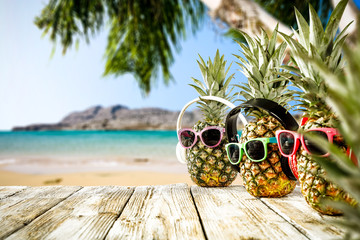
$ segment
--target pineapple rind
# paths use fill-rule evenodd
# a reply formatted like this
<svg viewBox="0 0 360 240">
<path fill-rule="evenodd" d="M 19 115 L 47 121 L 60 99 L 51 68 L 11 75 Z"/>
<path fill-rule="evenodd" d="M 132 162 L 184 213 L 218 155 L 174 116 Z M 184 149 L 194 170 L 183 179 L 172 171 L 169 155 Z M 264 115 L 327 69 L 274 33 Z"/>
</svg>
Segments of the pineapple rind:
<svg viewBox="0 0 360 240">
<path fill-rule="evenodd" d="M 224 187 L 228 186 L 236 179 L 237 173 L 233 166 L 228 159 L 226 153 L 225 146 L 228 142 L 226 136 L 224 135 L 221 142 L 217 147 L 213 148 L 209 148 L 205 146 L 200 140 L 196 143 L 194 147 L 187 151 L 186 159 L 189 173 L 193 182 L 200 186 L 209 187 Z M 199 132 L 203 129 L 208 126 L 215 126 L 204 122 L 200 121 L 192 127 L 195 131 Z M 224 124 L 220 124 L 220 126 L 224 127 Z"/>
<path fill-rule="evenodd" d="M 254 162 L 248 159 L 246 155 L 244 154 L 239 166 L 245 188 L 251 195 L 258 197 L 281 197 L 290 193 L 295 189 L 296 181 L 288 179 L 282 170 L 280 161 L 281 157 L 277 144 L 268 144 L 268 156 L 264 161 L 258 162 Z M 240 139 L 240 143 L 242 143 L 253 138 L 270 137 L 275 137 L 275 131 L 284 129 L 284 128 L 277 119 L 268 115 L 246 125 Z"/>
<path fill-rule="evenodd" d="M 291 81 L 299 90 L 300 100 L 300 106 L 304 112 L 304 117 L 310 118 L 303 128 L 305 130 L 322 127 L 337 127 L 336 119 L 331 108 L 325 101 L 329 90 L 327 81 L 313 65 L 309 63 L 309 57 L 315 59 L 321 62 L 335 74 L 341 72 L 345 64 L 342 55 L 342 47 L 344 46 L 346 37 L 346 27 L 341 33 L 337 34 L 339 23 L 347 4 L 347 0 L 339 2 L 330 16 L 326 29 L 324 30 L 313 7 L 309 6 L 310 16 L 310 21 L 308 24 L 299 11 L 295 11 L 297 22 L 299 27 L 299 31 L 294 31 L 295 36 L 298 41 L 291 37 L 284 34 L 281 34 L 290 47 L 295 66 L 296 75 L 291 74 Z M 343 196 L 345 192 L 326 180 L 326 173 L 315 161 L 312 156 L 307 154 L 302 148 L 297 154 L 297 162 L 299 178 L 303 195 L 310 206 L 322 213 L 330 215 L 337 215 L 341 212 L 326 205 L 322 200 L 329 199 L 340 200 L 345 199 L 352 203 L 352 199 Z M 339 140 L 339 144 L 346 150 L 346 146 Z"/>
<path fill-rule="evenodd" d="M 286 51 L 287 44 L 283 42 L 277 45 L 277 26 L 269 38 L 264 30 L 260 37 L 254 39 L 245 33 L 242 33 L 247 41 L 247 45 L 243 43 L 239 43 L 245 58 L 240 56 L 236 56 L 240 61 L 239 65 L 241 70 L 249 81 L 237 86 L 241 89 L 239 95 L 243 96 L 245 100 L 260 98 L 271 100 L 282 106 L 288 106 L 288 102 L 294 99 L 294 92 L 288 89 L 289 80 L 279 75 L 279 67 L 282 65 L 286 55 Z M 277 144 L 268 144 L 268 158 L 259 163 L 250 161 L 245 155 L 240 163 L 241 173 L 245 187 L 250 194 L 257 197 L 281 197 L 293 191 L 295 187 L 296 182 L 287 178 L 287 176 L 282 171 L 280 159 L 281 159 Z M 244 127 L 240 140 L 240 144 L 250 139 L 264 137 L 275 137 L 275 131 L 285 128 L 274 118 L 269 116 L 268 111 L 250 108 L 245 113 L 256 118 L 256 122 L 251 122 Z M 282 74 L 289 71 L 283 70 Z"/>
<path fill-rule="evenodd" d="M 309 205 L 316 210 L 324 214 L 331 215 L 339 215 L 343 213 L 341 211 L 332 207 L 327 204 L 323 203 L 323 200 L 345 201 L 352 205 L 356 205 L 356 201 L 352 198 L 341 188 L 326 179 L 326 173 L 324 169 L 301 147 L 297 154 L 297 165 L 301 190 L 302 194 Z M 309 119 L 302 128 L 305 130 L 316 128 L 333 128 L 337 120 L 333 115 L 329 116 L 316 119 Z M 346 150 L 346 145 L 342 138 L 338 137 L 333 140 L 345 153 Z"/>
<path fill-rule="evenodd" d="M 209 148 L 204 146 L 200 140 L 191 148 L 187 150 L 187 154 L 186 158 L 187 162 L 188 170 L 194 183 L 200 186 L 210 186 L 208 187 L 219 186 L 221 187 L 230 185 L 237 176 L 237 172 L 228 160 L 225 148 L 225 144 L 228 143 L 225 134 L 220 144 L 215 148 Z M 217 51 L 213 61 L 209 58 L 206 64 L 200 55 L 200 59 L 198 62 L 203 78 L 203 82 L 193 78 L 194 84 L 190 84 L 199 94 L 201 99 L 202 96 L 216 96 L 224 99 L 230 101 L 232 100 L 231 89 L 229 92 L 228 90 L 230 82 L 234 75 L 226 76 L 230 68 L 230 65 L 227 69 L 223 54 L 221 57 L 218 50 Z M 208 101 L 204 100 L 198 103 L 198 104 L 203 114 L 203 120 L 198 122 L 193 128 L 196 132 L 199 132 L 208 126 L 224 126 L 223 121 L 224 117 L 226 114 L 227 106 L 217 101 Z"/>
</svg>

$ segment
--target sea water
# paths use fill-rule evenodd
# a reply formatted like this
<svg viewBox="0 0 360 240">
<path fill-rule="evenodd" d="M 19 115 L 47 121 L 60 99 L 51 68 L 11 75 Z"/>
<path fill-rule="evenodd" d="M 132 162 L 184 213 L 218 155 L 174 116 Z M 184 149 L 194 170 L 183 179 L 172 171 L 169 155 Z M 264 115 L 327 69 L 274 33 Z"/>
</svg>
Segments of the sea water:
<svg viewBox="0 0 360 240">
<path fill-rule="evenodd" d="M 151 158 L 172 159 L 176 158 L 175 152 L 177 141 L 176 131 L 154 130 L 149 131 L 137 130 L 123 130 L 119 131 L 30 131 L 18 132 L 4 131 L 0 132 L 0 160 L 23 158 L 65 158 L 111 158 L 115 157 L 120 158 Z"/>
</svg>

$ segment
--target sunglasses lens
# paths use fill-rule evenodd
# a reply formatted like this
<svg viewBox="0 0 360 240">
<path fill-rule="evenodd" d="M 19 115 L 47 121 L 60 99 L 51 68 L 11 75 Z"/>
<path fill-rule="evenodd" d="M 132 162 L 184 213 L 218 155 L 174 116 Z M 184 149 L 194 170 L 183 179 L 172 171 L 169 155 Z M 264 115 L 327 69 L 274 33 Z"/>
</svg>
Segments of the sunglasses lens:
<svg viewBox="0 0 360 240">
<path fill-rule="evenodd" d="M 293 134 L 285 132 L 286 133 L 280 133 L 279 138 L 279 145 L 282 151 L 285 155 L 290 155 L 293 153 L 295 144 L 295 139 Z"/>
<path fill-rule="evenodd" d="M 227 148 L 229 159 L 232 164 L 237 164 L 239 162 L 239 158 L 240 150 L 238 145 L 232 144 L 227 147 Z"/>
<path fill-rule="evenodd" d="M 252 160 L 260 160 L 264 158 L 265 154 L 264 144 L 260 141 L 258 140 L 254 140 L 252 141 L 248 141 L 250 142 L 246 143 L 245 148 L 248 155 Z"/>
<path fill-rule="evenodd" d="M 204 142 L 207 146 L 214 146 L 218 144 L 221 140 L 221 132 L 217 129 L 211 129 L 204 131 L 202 134 L 202 138 Z"/>
<path fill-rule="evenodd" d="M 185 147 L 189 147 L 194 143 L 195 137 L 195 133 L 189 130 L 185 130 L 187 131 L 182 131 L 180 135 L 180 139 L 183 146 Z"/>
<path fill-rule="evenodd" d="M 313 142 L 310 140 L 305 136 L 304 137 L 304 142 L 306 147 L 311 154 L 318 155 L 325 155 L 327 152 L 324 151 L 320 148 Z M 328 140 L 326 133 L 319 131 L 310 131 L 306 134 L 308 134 L 323 138 L 326 140 Z"/>
</svg>

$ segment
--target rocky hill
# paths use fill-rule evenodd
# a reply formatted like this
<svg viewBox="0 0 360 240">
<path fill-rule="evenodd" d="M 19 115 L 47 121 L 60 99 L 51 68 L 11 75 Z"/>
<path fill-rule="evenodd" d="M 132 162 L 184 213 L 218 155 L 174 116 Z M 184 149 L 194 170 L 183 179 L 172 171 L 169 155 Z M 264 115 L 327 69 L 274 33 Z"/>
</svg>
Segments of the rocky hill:
<svg viewBox="0 0 360 240">
<path fill-rule="evenodd" d="M 14 131 L 59 130 L 114 130 L 137 129 L 176 129 L 176 121 L 180 111 L 171 111 L 158 108 L 148 108 L 130 109 L 121 105 L 117 105 L 109 107 L 95 106 L 82 111 L 74 112 L 68 115 L 58 123 L 52 124 L 34 124 L 27 126 L 13 128 Z M 183 118 L 182 127 L 190 127 L 197 121 L 201 119 L 201 112 L 197 110 L 192 112 L 187 110 Z"/>
</svg>

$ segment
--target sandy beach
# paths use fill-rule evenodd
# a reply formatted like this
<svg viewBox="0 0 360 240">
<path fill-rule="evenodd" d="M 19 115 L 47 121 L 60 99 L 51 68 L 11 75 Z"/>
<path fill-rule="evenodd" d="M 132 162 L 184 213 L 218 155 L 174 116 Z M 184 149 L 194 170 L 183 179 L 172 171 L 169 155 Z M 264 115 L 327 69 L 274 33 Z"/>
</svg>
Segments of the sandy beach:
<svg viewBox="0 0 360 240">
<path fill-rule="evenodd" d="M 178 183 L 186 183 L 189 185 L 194 185 L 189 176 L 186 165 L 181 164 L 175 160 L 169 161 L 164 161 L 152 159 L 108 159 L 100 161 L 92 159 L 84 160 L 78 162 L 70 161 L 69 162 L 50 159 L 18 159 L 14 161 L 3 162 L 0 166 L 0 186 L 35 186 L 58 185 L 98 186 L 103 185 L 138 186 L 145 185 L 162 185 Z M 232 184 L 241 184 L 240 176 Z"/>
<path fill-rule="evenodd" d="M 26 174 L 0 170 L 0 186 L 35 186 L 58 185 L 67 185 L 90 186 L 113 185 L 130 186 L 153 185 L 161 185 L 177 183 L 186 183 L 193 186 L 193 184 L 188 174 L 171 174 L 167 173 L 135 171 L 127 172 L 97 172 L 75 173 L 47 174 Z"/>
</svg>

